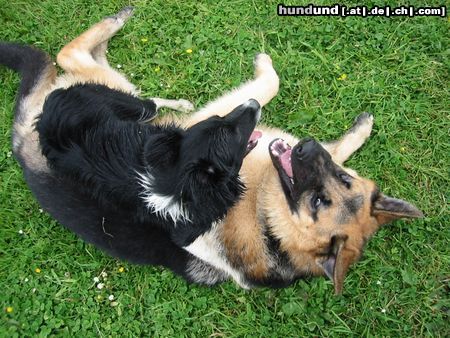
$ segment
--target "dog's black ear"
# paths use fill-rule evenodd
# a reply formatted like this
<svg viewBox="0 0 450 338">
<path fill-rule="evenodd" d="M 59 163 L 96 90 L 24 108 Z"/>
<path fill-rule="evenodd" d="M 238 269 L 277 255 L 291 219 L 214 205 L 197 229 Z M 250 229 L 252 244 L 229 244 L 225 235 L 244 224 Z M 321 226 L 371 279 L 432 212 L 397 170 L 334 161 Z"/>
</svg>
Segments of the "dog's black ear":
<svg viewBox="0 0 450 338">
<path fill-rule="evenodd" d="M 413 205 L 403 200 L 390 197 L 379 193 L 373 198 L 372 203 L 372 215 L 376 218 L 379 225 L 389 223 L 397 219 L 404 218 L 420 218 L 424 217 L 423 213 L 419 209 Z"/>
<path fill-rule="evenodd" d="M 191 178 L 195 182 L 192 182 L 196 185 L 204 186 L 208 186 L 213 185 L 219 182 L 223 175 L 219 168 L 212 163 L 205 161 L 200 161 L 195 164 L 190 172 Z"/>
<path fill-rule="evenodd" d="M 183 136 L 179 131 L 173 131 L 169 133 L 159 134 L 152 135 L 146 142 L 144 146 L 144 164 L 148 166 L 155 167 L 165 167 L 173 165 L 178 158 L 180 153 L 180 147 Z"/>
<path fill-rule="evenodd" d="M 341 294 L 343 287 L 343 283 L 347 272 L 352 262 L 350 253 L 344 249 L 345 243 L 348 238 L 345 234 L 345 236 L 333 236 L 331 244 L 330 249 L 329 255 L 325 258 L 317 262 L 324 272 L 330 278 L 334 285 L 336 295 Z"/>
</svg>

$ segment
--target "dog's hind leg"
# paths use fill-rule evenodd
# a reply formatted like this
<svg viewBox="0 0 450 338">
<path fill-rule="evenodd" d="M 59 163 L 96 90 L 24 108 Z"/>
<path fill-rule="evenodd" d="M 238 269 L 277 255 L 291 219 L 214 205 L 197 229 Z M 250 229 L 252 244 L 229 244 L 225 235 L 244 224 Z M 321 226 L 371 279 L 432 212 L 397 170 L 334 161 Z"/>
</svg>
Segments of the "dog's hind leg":
<svg viewBox="0 0 450 338">
<path fill-rule="evenodd" d="M 101 43 L 92 49 L 91 54 L 95 61 L 101 65 L 109 68 L 109 64 L 106 57 L 106 53 L 108 44 L 108 41 L 104 41 L 106 42 Z"/>
<path fill-rule="evenodd" d="M 106 56 L 109 39 L 115 34 L 114 29 L 113 32 L 105 41 L 100 43 L 96 46 L 92 48 L 91 53 L 92 56 L 96 62 L 106 67 L 110 67 Z M 126 22 L 131 15 L 132 15 L 133 9 L 132 7 L 126 7 L 120 11 L 117 15 L 109 17 L 105 19 L 115 19 L 121 21 Z"/>
<path fill-rule="evenodd" d="M 354 123 L 352 127 L 338 140 L 331 142 L 322 144 L 325 149 L 330 153 L 332 157 L 335 162 L 341 165 L 357 150 L 359 149 L 370 135 L 372 129 L 373 123 L 373 115 L 365 112 L 361 114 L 356 118 Z"/>
<path fill-rule="evenodd" d="M 279 85 L 279 79 L 277 74 L 273 67 L 271 58 L 266 54 L 259 54 L 254 58 L 255 72 L 255 78 L 226 94 L 208 104 L 190 117 L 186 122 L 187 126 L 192 125 L 214 115 L 224 116 L 230 112 L 239 105 L 250 99 L 254 99 L 258 101 L 261 107 L 265 105 L 278 93 Z"/>
<path fill-rule="evenodd" d="M 104 84 L 110 87 L 134 93 L 136 89 L 124 76 L 109 66 L 105 54 L 108 40 L 119 30 L 120 30 L 131 15 L 133 10 L 131 7 L 126 7 L 114 16 L 108 17 L 96 24 L 69 43 L 58 53 L 57 62 L 66 72 L 76 77 L 79 82 L 92 82 Z"/>
</svg>

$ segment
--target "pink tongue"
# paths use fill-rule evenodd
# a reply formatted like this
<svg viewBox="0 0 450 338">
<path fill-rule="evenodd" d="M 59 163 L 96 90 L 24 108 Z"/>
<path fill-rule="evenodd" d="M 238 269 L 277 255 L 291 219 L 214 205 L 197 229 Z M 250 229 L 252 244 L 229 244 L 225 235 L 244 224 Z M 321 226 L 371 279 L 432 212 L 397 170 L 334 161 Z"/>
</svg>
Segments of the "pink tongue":
<svg viewBox="0 0 450 338">
<path fill-rule="evenodd" d="M 288 176 L 291 178 L 293 177 L 293 174 L 291 160 L 291 149 L 285 151 L 279 158 L 282 166 Z"/>
<path fill-rule="evenodd" d="M 249 143 L 250 142 L 257 140 L 262 137 L 262 132 L 255 130 L 254 130 L 251 135 L 249 139 Z"/>
</svg>

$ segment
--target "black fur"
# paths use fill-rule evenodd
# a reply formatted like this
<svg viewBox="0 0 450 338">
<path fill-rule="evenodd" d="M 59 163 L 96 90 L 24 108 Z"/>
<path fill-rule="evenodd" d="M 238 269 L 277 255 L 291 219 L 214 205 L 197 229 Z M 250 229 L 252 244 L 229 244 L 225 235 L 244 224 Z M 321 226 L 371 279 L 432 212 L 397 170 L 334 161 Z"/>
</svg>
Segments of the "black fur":
<svg viewBox="0 0 450 338">
<path fill-rule="evenodd" d="M 189 266 L 198 259 L 181 248 L 210 228 L 212 222 L 224 216 L 226 212 L 238 199 L 244 189 L 238 175 L 246 149 L 247 141 L 257 121 L 259 105 L 256 101 L 238 107 L 225 118 L 213 117 L 186 130 L 173 125 L 165 126 L 152 126 L 141 123 L 155 116 L 156 105 L 152 101 L 139 99 L 130 95 L 95 84 L 82 84 L 63 90 L 57 90 L 48 96 L 41 116 L 36 125 L 43 153 L 48 160 L 50 171 L 43 171 L 21 154 L 21 149 L 36 143 L 36 139 L 17 134 L 16 141 L 22 145 L 12 149 L 22 167 L 26 181 L 42 207 L 57 220 L 85 240 L 113 256 L 140 264 L 163 265 L 190 281 Z M 21 101 L 29 95 L 37 84 L 53 81 L 56 70 L 45 53 L 32 47 L 0 43 L 0 63 L 19 72 L 22 78 L 16 104 L 15 124 L 20 123 L 28 111 L 19 111 Z M 190 214 L 190 221 L 180 220 L 175 224 L 148 209 L 142 198 L 143 190 L 137 179 L 137 171 L 142 174 L 151 173 L 154 178 L 151 187 L 152 192 L 173 196 L 177 202 L 183 201 Z"/>
<path fill-rule="evenodd" d="M 37 124 L 42 150 L 56 176 L 73 184 L 79 192 L 87 195 L 105 210 L 119 210 L 135 222 L 146 224 L 150 227 L 158 227 L 169 232 L 172 240 L 179 246 L 186 246 L 202 233 L 210 229 L 211 223 L 223 217 L 239 198 L 244 190 L 238 175 L 246 149 L 247 142 L 256 123 L 259 105 L 240 106 L 224 118 L 214 117 L 184 130 L 173 125 L 165 126 L 143 124 L 138 122 L 153 117 L 155 110 L 152 102 L 144 101 L 101 85 L 85 84 L 55 91 L 48 96 Z M 146 193 L 172 197 L 174 202 L 181 204 L 188 212 L 190 218 L 177 220 L 176 224 L 149 209 L 143 199 Z M 140 182 L 139 175 L 150 176 L 147 193 Z"/>
<path fill-rule="evenodd" d="M 119 210 L 99 207 L 96 201 L 89 196 L 81 192 L 69 181 L 44 173 L 37 172 L 28 166 L 23 167 L 26 181 L 42 208 L 62 224 L 78 235 L 87 242 L 92 244 L 111 255 L 138 264 L 162 265 L 169 268 L 176 273 L 188 279 L 190 278 L 186 273 L 186 266 L 192 256 L 172 242 L 167 231 L 151 225 L 136 221 L 126 213 Z"/>
<path fill-rule="evenodd" d="M 225 117 L 213 117 L 185 130 L 174 125 L 162 126 L 142 124 L 155 116 L 156 106 L 152 100 L 142 100 L 131 95 L 99 85 L 81 84 L 69 88 L 56 90 L 47 97 L 42 113 L 36 125 L 40 140 L 40 145 L 51 169 L 43 171 L 21 154 L 21 149 L 35 143 L 35 139 L 23 134 L 16 134 L 15 141 L 22 146 L 13 148 L 14 154 L 23 168 L 25 179 L 43 209 L 86 241 L 114 256 L 136 263 L 166 266 L 189 280 L 188 265 L 197 259 L 181 248 L 210 228 L 212 222 L 224 216 L 227 210 L 236 203 L 244 189 L 238 175 L 251 133 L 258 119 L 259 104 L 255 101 L 238 107 Z M 28 111 L 20 111 L 21 103 L 39 84 L 53 82 L 56 71 L 47 54 L 32 47 L 0 42 L 0 63 L 20 73 L 22 78 L 15 109 L 15 124 L 21 124 Z M 152 175 L 151 192 L 173 197 L 174 203 L 182 203 L 189 212 L 189 220 L 179 219 L 176 224 L 149 209 L 143 198 L 145 193 L 137 174 Z"/>
</svg>

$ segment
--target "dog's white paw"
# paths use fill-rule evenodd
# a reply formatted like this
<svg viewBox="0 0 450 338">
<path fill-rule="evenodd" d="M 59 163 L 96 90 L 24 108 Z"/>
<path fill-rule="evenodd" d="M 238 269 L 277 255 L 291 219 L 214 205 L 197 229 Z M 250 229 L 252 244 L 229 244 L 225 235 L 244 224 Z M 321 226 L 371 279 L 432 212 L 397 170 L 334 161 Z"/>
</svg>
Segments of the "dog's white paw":
<svg viewBox="0 0 450 338">
<path fill-rule="evenodd" d="M 178 100 L 177 101 L 176 107 L 175 109 L 182 112 L 188 112 L 193 111 L 195 107 L 194 106 L 190 101 L 184 99 L 180 99 Z"/>
<path fill-rule="evenodd" d="M 257 76 L 267 71 L 269 71 L 273 70 L 272 60 L 270 56 L 264 53 L 260 53 L 255 56 L 254 60 L 255 74 Z"/>
<path fill-rule="evenodd" d="M 360 114 L 355 120 L 353 125 L 351 129 L 352 132 L 357 134 L 364 138 L 368 138 L 370 135 L 372 130 L 374 118 L 373 115 L 366 112 Z"/>
</svg>

